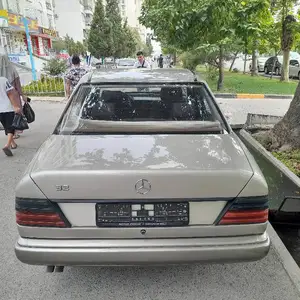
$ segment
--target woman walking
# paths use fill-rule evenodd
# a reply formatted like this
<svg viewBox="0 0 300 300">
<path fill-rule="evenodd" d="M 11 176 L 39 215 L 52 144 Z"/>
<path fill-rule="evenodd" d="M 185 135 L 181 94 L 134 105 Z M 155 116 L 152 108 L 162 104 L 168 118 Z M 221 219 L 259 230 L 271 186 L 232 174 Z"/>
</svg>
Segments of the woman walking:
<svg viewBox="0 0 300 300">
<path fill-rule="evenodd" d="M 8 156 L 13 156 L 11 149 L 16 149 L 17 145 L 14 140 L 15 129 L 12 126 L 15 114 L 16 113 L 21 113 L 22 111 L 18 94 L 14 87 L 9 83 L 8 79 L 4 77 L 0 77 L 0 121 L 4 127 L 5 133 L 7 136 L 7 141 L 6 145 L 2 148 L 3 152 Z"/>
<path fill-rule="evenodd" d="M 20 104 L 21 109 L 23 105 L 22 101 L 22 99 L 24 103 L 27 102 L 27 97 L 24 95 L 21 84 L 20 77 L 15 67 L 10 61 L 7 55 L 0 55 L 0 77 L 3 77 L 7 79 L 10 84 L 14 88 L 17 93 Z M 17 138 L 20 136 L 16 133 L 15 138 Z"/>
</svg>

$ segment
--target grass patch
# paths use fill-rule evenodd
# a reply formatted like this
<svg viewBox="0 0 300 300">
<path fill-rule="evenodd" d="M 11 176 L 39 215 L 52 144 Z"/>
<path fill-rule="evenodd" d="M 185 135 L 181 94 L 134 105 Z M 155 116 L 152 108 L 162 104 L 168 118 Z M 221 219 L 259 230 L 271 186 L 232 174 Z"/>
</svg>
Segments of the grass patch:
<svg viewBox="0 0 300 300">
<path fill-rule="evenodd" d="M 300 150 L 293 150 L 295 151 L 279 152 L 272 152 L 273 156 L 274 156 L 287 166 L 287 167 L 299 177 L 300 177 Z"/>
<path fill-rule="evenodd" d="M 224 82 L 224 89 L 220 92 L 227 93 L 266 94 L 294 95 L 298 82 L 299 81 L 292 80 L 289 82 L 280 82 L 278 78 L 271 79 L 266 77 L 261 76 L 257 76 L 253 77 L 249 74 L 236 73 L 225 71 Z M 209 85 L 213 92 L 217 92 L 217 79 L 211 79 L 206 69 L 202 67 L 198 67 L 197 71 L 201 78 L 205 80 Z"/>
</svg>

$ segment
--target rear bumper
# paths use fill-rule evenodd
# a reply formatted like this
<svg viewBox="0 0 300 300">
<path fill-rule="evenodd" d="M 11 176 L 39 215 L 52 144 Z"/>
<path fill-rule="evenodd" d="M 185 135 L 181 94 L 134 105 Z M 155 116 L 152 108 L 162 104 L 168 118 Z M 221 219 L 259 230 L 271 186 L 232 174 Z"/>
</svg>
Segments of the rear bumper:
<svg viewBox="0 0 300 300">
<path fill-rule="evenodd" d="M 270 240 L 268 234 L 238 237 L 204 238 L 172 239 L 140 239 L 130 240 L 126 239 L 120 240 L 46 240 L 19 238 L 15 248 L 17 258 L 23 263 L 37 265 L 58 265 L 65 266 L 69 265 L 86 266 L 123 265 L 166 264 L 173 264 L 203 262 L 228 262 L 251 261 L 258 260 L 267 255 L 270 245 Z"/>
</svg>

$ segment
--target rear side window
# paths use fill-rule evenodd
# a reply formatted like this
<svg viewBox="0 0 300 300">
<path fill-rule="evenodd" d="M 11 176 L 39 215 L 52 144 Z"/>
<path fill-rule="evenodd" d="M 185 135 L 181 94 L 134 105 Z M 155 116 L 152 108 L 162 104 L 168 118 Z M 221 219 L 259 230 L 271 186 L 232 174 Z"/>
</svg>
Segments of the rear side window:
<svg viewBox="0 0 300 300">
<path fill-rule="evenodd" d="M 64 118 L 58 127 L 60 132 L 70 132 L 70 130 L 74 133 L 79 132 L 84 127 L 85 132 L 89 132 L 89 127 L 93 133 L 96 127 L 98 128 L 100 122 L 112 122 L 112 126 L 118 122 L 213 122 L 221 124 L 223 120 L 215 106 L 213 99 L 207 91 L 204 85 L 140 85 L 134 86 L 122 85 L 118 86 L 114 85 L 109 86 L 97 85 L 83 85 L 73 98 Z"/>
</svg>

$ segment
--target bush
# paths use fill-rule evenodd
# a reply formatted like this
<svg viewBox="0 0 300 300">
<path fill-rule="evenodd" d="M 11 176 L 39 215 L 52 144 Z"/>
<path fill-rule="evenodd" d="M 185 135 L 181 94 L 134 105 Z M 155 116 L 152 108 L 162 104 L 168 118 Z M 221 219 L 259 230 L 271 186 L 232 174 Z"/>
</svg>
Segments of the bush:
<svg viewBox="0 0 300 300">
<path fill-rule="evenodd" d="M 182 60 L 183 66 L 183 67 L 192 71 L 195 71 L 197 66 L 204 61 L 201 55 L 198 54 L 200 53 L 194 52 L 184 52 L 180 57 L 181 62 Z"/>
<path fill-rule="evenodd" d="M 41 80 L 32 82 L 28 85 L 24 86 L 23 89 L 24 93 L 29 96 L 35 95 L 39 95 L 60 96 L 64 96 L 64 83 L 63 78 L 59 78 L 59 77 L 54 78 L 43 76 Z"/>
<path fill-rule="evenodd" d="M 57 76 L 62 74 L 66 72 L 67 68 L 67 65 L 65 61 L 58 58 L 52 58 L 54 59 L 50 59 L 47 63 L 44 63 L 44 67 L 43 70 L 48 74 L 52 76 Z"/>
<path fill-rule="evenodd" d="M 218 69 L 216 67 L 209 65 L 208 68 L 207 77 L 208 79 L 213 81 L 217 80 L 218 76 L 219 76 Z"/>
</svg>

